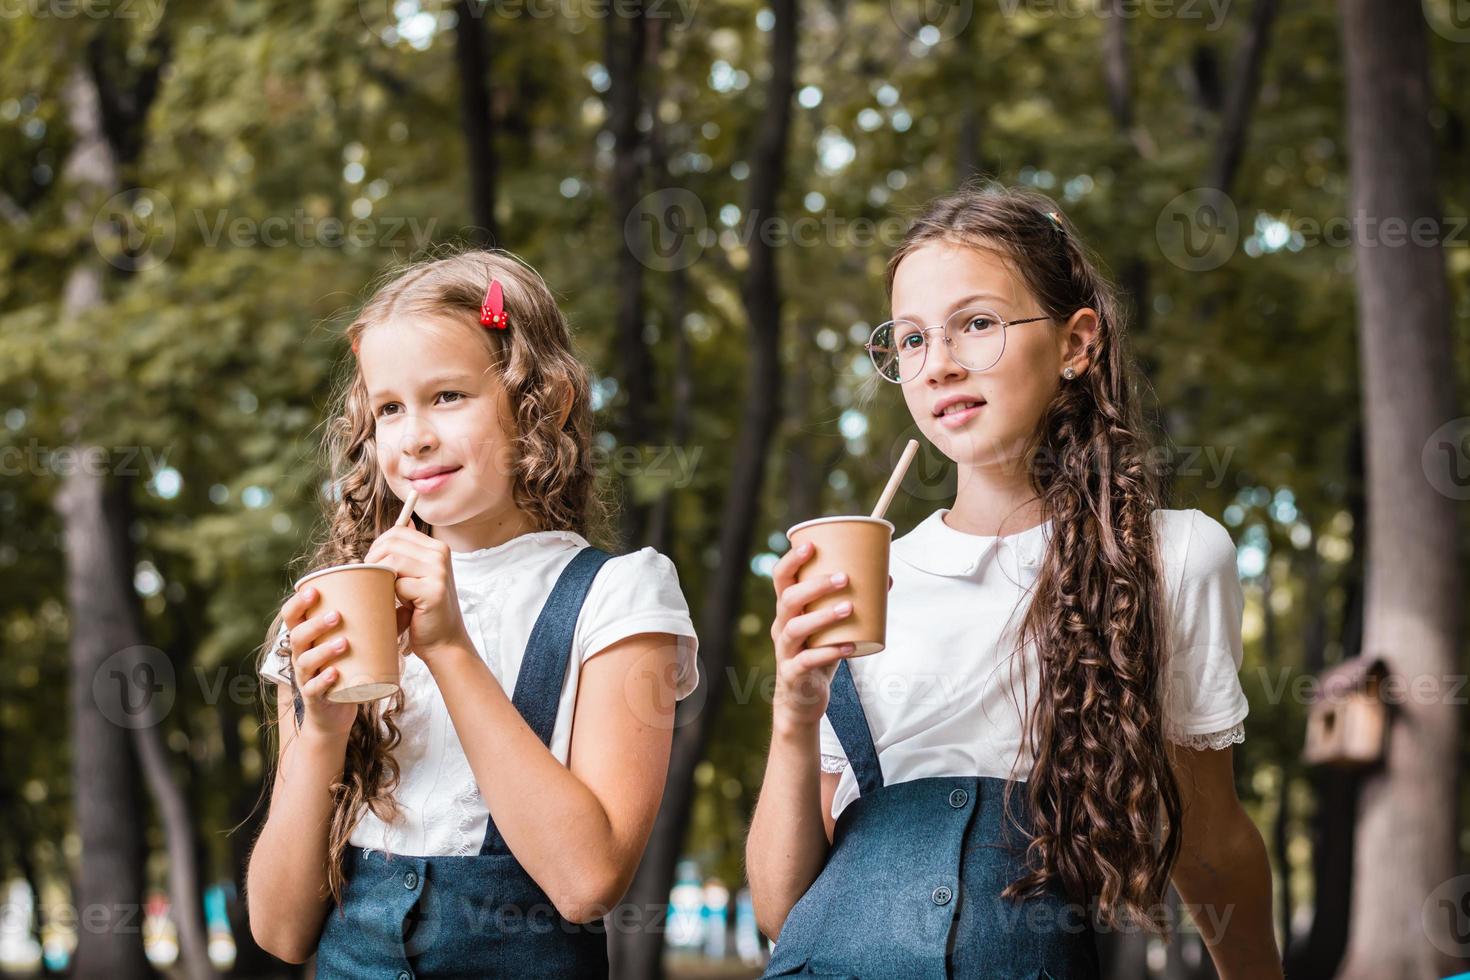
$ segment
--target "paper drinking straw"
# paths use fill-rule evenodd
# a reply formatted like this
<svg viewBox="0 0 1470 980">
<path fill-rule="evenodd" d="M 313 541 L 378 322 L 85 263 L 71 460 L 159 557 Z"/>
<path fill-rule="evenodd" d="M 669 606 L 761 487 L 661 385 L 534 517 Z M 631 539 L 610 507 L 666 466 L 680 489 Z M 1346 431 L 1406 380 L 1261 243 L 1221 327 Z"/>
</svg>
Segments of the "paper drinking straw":
<svg viewBox="0 0 1470 980">
<path fill-rule="evenodd" d="M 403 507 L 395 523 L 395 527 L 402 527 L 408 525 L 413 515 L 413 510 L 415 506 L 419 495 L 417 490 L 411 490 L 404 502 Z"/>
<path fill-rule="evenodd" d="M 872 514 L 873 518 L 882 518 L 896 493 L 908 468 L 917 452 L 919 444 L 917 440 L 911 439 L 907 444 Z"/>
</svg>

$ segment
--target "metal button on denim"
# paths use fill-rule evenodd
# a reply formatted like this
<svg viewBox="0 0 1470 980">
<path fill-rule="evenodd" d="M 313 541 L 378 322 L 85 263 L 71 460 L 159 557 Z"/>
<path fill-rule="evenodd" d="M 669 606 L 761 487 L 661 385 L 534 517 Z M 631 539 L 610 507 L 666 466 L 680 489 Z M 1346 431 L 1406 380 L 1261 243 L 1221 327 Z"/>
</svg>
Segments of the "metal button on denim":
<svg viewBox="0 0 1470 980">
<path fill-rule="evenodd" d="M 932 893 L 932 899 L 935 904 L 942 906 L 950 902 L 952 898 L 952 892 L 950 888 L 946 886 L 938 886 Z"/>
<path fill-rule="evenodd" d="M 405 970 L 406 971 L 400 971 L 397 977 L 397 980 L 412 980 L 412 976 L 409 972 Z"/>
<path fill-rule="evenodd" d="M 968 793 L 963 789 L 958 789 L 953 790 L 949 797 L 949 804 L 956 809 L 964 807 L 968 801 Z"/>
<path fill-rule="evenodd" d="M 405 874 L 403 879 L 405 888 L 412 890 L 417 886 L 418 880 L 418 874 L 414 871 L 410 870 Z"/>
</svg>

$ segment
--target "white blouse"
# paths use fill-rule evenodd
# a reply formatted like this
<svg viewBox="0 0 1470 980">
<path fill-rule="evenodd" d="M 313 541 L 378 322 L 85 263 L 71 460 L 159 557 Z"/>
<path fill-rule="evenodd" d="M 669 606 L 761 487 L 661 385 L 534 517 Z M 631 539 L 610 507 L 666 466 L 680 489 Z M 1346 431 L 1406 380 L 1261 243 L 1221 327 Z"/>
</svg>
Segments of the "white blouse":
<svg viewBox="0 0 1470 980">
<path fill-rule="evenodd" d="M 942 508 L 893 543 L 886 649 L 876 654 L 848 660 L 888 784 L 933 776 L 975 775 L 1025 779 L 1032 762 L 1023 745 L 1024 706 L 1039 689 L 1034 648 L 1016 658 L 1018 635 L 1051 531 L 1051 521 L 1008 536 L 974 536 L 949 527 Z M 1248 705 L 1237 675 L 1242 659 L 1241 623 L 1244 605 L 1233 540 L 1223 526 L 1199 510 L 1156 510 L 1153 516 L 1164 569 L 1170 654 L 1161 680 L 1165 734 L 1173 743 L 1215 750 L 1243 740 Z M 842 773 L 831 809 L 834 817 L 858 795 L 856 781 L 834 729 L 824 715 L 820 728 L 822 770 Z"/>
<path fill-rule="evenodd" d="M 418 857 L 478 854 L 486 829 L 488 812 L 438 686 L 422 660 L 411 655 L 404 658 L 401 681 L 405 705 L 396 718 L 402 740 L 393 752 L 401 771 L 395 796 L 401 810 L 396 820 L 388 824 L 367 810 L 348 839 L 359 847 Z M 557 760 L 567 764 L 581 663 L 627 636 L 648 632 L 673 634 L 677 647 L 676 698 L 685 698 L 698 685 L 697 638 L 673 563 L 652 548 L 611 558 L 595 576 L 578 620 L 550 749 Z M 524 534 L 496 547 L 450 554 L 461 614 L 476 650 L 511 698 L 532 627 L 561 572 L 588 541 L 573 532 L 547 531 Z M 288 658 L 273 650 L 260 670 L 263 676 L 289 685 Z"/>
</svg>

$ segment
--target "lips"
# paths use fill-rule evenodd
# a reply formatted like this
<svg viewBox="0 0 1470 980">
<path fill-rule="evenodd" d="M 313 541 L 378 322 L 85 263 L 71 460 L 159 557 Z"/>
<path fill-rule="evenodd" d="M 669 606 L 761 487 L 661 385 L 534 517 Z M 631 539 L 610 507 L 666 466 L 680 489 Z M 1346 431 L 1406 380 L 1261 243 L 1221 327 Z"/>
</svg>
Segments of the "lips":
<svg viewBox="0 0 1470 980">
<path fill-rule="evenodd" d="M 939 400 L 934 409 L 934 414 L 940 425 L 946 428 L 955 429 L 964 426 L 979 413 L 986 403 L 984 399 L 975 396 L 953 395 Z"/>
<path fill-rule="evenodd" d="M 410 472 L 409 479 L 415 489 L 422 493 L 428 493 L 443 485 L 454 473 L 459 471 L 460 467 L 456 466 L 434 466 L 421 468 Z"/>
<path fill-rule="evenodd" d="M 985 399 L 978 396 L 958 395 L 951 395 L 940 400 L 935 406 L 933 412 L 936 417 L 943 417 L 951 413 L 962 412 L 985 404 Z"/>
<path fill-rule="evenodd" d="M 947 406 L 944 410 L 938 413 L 941 417 L 945 417 L 966 411 L 970 409 L 978 407 L 984 403 L 976 401 L 960 401 Z"/>
</svg>

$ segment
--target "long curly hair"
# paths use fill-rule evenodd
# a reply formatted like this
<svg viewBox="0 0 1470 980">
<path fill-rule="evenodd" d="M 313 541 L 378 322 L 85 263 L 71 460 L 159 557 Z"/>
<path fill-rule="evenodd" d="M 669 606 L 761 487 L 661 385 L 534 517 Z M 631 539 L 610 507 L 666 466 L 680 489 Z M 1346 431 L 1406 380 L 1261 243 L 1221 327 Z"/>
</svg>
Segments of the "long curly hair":
<svg viewBox="0 0 1470 980">
<path fill-rule="evenodd" d="M 1017 640 L 1034 649 L 1039 668 L 1035 704 L 1027 691 L 1023 746 L 1034 759 L 1026 784 L 1030 822 L 1026 873 L 1005 888 L 1006 897 L 1032 897 L 1051 887 L 1095 910 L 1100 921 L 1110 924 L 1136 923 L 1166 933 L 1161 903 L 1179 847 L 1181 797 L 1165 745 L 1161 698 L 1167 653 L 1162 578 L 1152 515 L 1162 500 L 1134 387 L 1135 369 L 1126 350 L 1123 311 L 1114 288 L 1053 200 L 1035 191 L 972 184 L 924 206 L 887 264 L 886 289 L 891 300 L 894 275 L 902 260 L 925 243 L 944 242 L 996 253 L 1018 274 L 1046 315 L 1061 324 L 1082 307 L 1097 311 L 1098 324 L 1085 373 L 1060 387 L 1025 448 L 1029 475 L 1053 532 Z"/>
<path fill-rule="evenodd" d="M 571 331 L 549 287 L 535 270 L 505 250 L 476 250 L 427 259 L 386 272 L 344 333 L 354 353 L 365 330 L 400 315 L 463 321 L 465 342 L 484 345 L 512 410 L 512 494 L 515 505 L 530 518 L 535 530 L 568 530 L 590 538 L 601 534 L 608 515 L 598 494 L 592 456 L 593 417 L 588 371 L 574 353 Z M 337 385 L 332 416 L 324 431 L 322 450 L 331 477 L 329 494 L 324 495 L 322 528 L 306 554 L 293 563 L 293 578 L 315 569 L 362 560 L 375 539 L 391 526 L 402 506 L 378 467 L 374 417 L 360 366 L 353 356 Z M 395 719 L 404 705 L 401 691 L 389 698 L 360 705 L 349 735 L 343 774 L 331 787 L 333 805 L 329 836 L 328 885 L 333 900 L 340 903 L 345 882 L 342 865 L 350 834 L 367 809 L 387 823 L 399 814 L 393 795 L 400 775 L 393 753 L 401 738 Z M 477 320 L 490 278 L 499 279 L 511 322 L 509 330 L 484 329 Z M 263 663 L 284 623 L 278 611 L 258 656 Z M 430 527 L 415 515 L 416 529 L 431 534 Z M 400 635 L 400 652 L 407 652 L 407 631 Z"/>
</svg>

